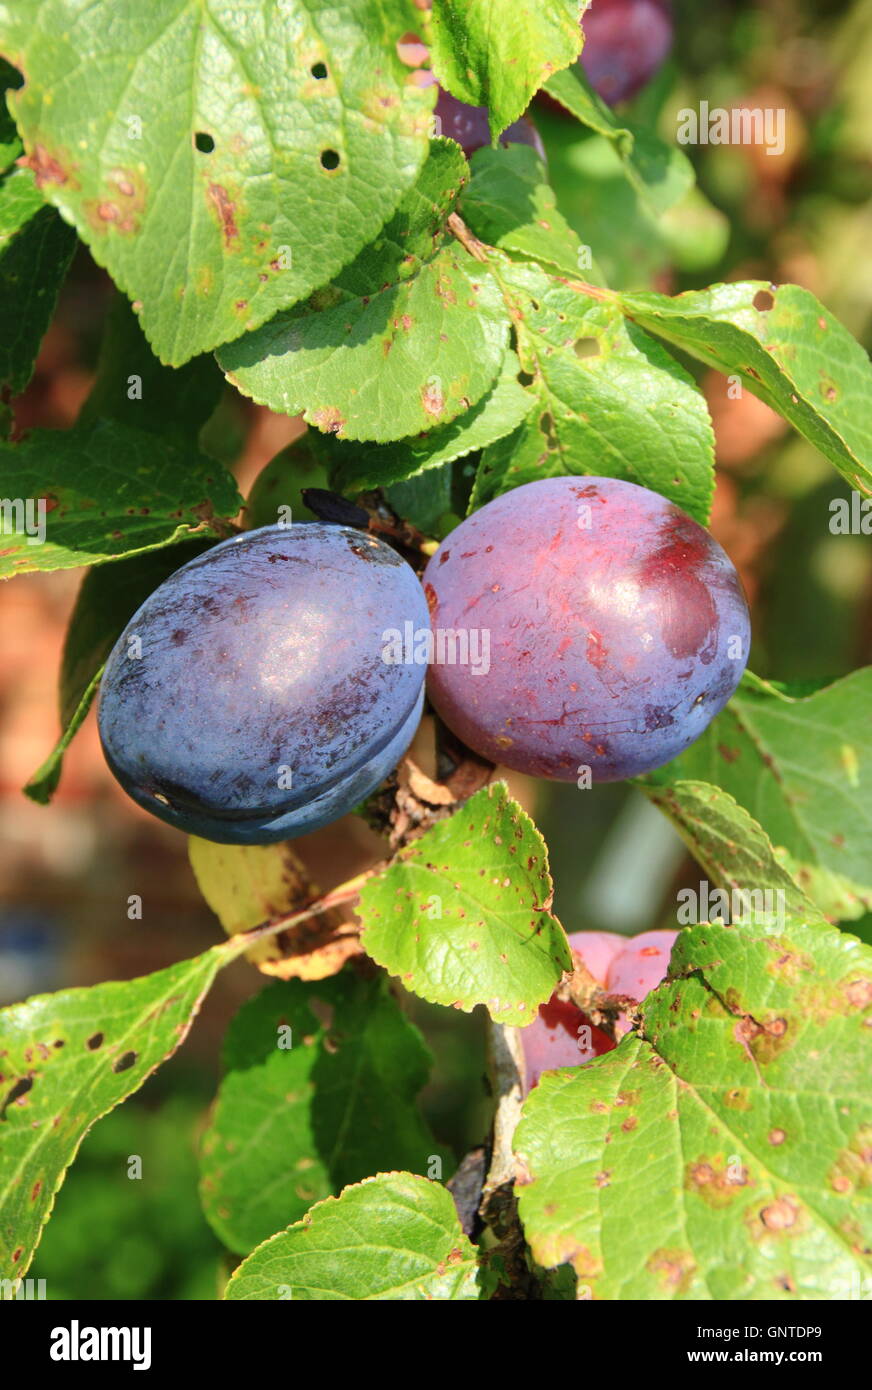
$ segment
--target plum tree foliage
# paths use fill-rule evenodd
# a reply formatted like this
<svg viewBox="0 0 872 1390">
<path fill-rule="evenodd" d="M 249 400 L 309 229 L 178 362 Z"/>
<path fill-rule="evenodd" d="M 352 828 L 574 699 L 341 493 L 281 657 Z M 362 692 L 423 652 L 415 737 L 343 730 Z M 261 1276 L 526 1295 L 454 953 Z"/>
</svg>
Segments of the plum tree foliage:
<svg viewBox="0 0 872 1390">
<path fill-rule="evenodd" d="M 666 0 L 488 0 L 355 0 L 248 5 L 180 0 L 172 14 L 128 0 L 10 0 L 0 10 L 8 116 L 0 131 L 0 307 L 17 329 L 0 351 L 4 402 L 25 389 L 78 238 L 117 285 L 93 391 L 72 428 L 16 435 L 4 404 L 1 578 L 87 565 L 61 660 L 59 741 L 24 789 L 39 804 L 52 800 L 67 749 L 99 692 L 99 729 L 109 767 L 136 802 L 190 837 L 191 866 L 227 937 L 198 956 L 139 978 L 32 998 L 0 1014 L 0 1278 L 23 1277 L 83 1135 L 180 1047 L 218 971 L 239 956 L 275 979 L 234 1018 L 201 1153 L 205 1215 L 239 1263 L 227 1299 L 592 1297 L 833 1299 L 863 1276 L 870 1239 L 868 1048 L 872 957 L 849 927 L 872 906 L 870 672 L 810 690 L 753 675 L 748 608 L 733 564 L 709 533 L 715 438 L 695 367 L 715 369 L 777 410 L 857 491 L 872 496 L 868 357 L 809 290 L 746 280 L 675 295 L 607 281 L 608 216 L 582 223 L 551 186 L 533 98 L 564 112 L 554 126 L 602 141 L 625 185 L 621 226 L 680 225 L 694 171 L 683 153 L 622 113 L 667 57 L 673 30 Z M 600 782 L 629 778 L 674 825 L 712 884 L 763 906 L 752 916 L 623 935 L 565 930 L 553 913 L 547 846 L 499 773 L 500 765 L 597 795 Z M 490 1176 L 455 1163 L 417 1108 L 432 1058 L 406 1007 L 406 995 L 488 1016 L 494 1110 Z M 245 498 L 219 454 L 233 392 L 305 421 L 308 431 L 268 464 Z M 323 894 L 310 883 L 295 841 L 348 813 L 382 834 L 379 863 Z M 508 1217 L 492 1200 L 515 1184 Z M 69 72 L 90 73 L 87 102 Z"/>
</svg>

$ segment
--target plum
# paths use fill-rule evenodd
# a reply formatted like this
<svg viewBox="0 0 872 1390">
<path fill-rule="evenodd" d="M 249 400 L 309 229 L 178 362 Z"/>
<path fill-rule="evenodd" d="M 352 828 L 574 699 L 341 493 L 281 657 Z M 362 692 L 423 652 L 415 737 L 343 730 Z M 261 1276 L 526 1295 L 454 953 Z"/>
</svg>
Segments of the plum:
<svg viewBox="0 0 872 1390">
<path fill-rule="evenodd" d="M 587 969 L 596 981 L 605 989 L 609 970 L 612 960 L 623 951 L 629 938 L 619 933 L 591 930 L 572 934 L 568 937 L 571 948 L 581 956 Z"/>
<path fill-rule="evenodd" d="M 616 933 L 588 931 L 569 934 L 568 940 L 573 951 L 581 957 L 590 973 L 608 993 L 628 996 L 639 1003 L 665 978 L 674 941 L 678 934 L 677 930 L 657 929 L 629 938 Z M 570 1001 L 561 999 L 556 992 L 547 1003 L 540 1006 L 536 1019 L 520 1032 L 526 1072 L 523 1090 L 525 1095 L 538 1084 L 541 1074 L 546 1070 L 583 1064 L 613 1049 L 616 1043 Z M 615 1035 L 621 1037 L 631 1026 L 623 1012 L 616 1022 Z"/>
<path fill-rule="evenodd" d="M 666 976 L 673 944 L 678 934 L 676 929 L 655 929 L 625 940 L 622 949 L 618 950 L 611 960 L 603 983 L 609 993 L 628 996 L 640 1003 Z M 570 944 L 587 960 L 587 948 L 584 938 L 588 933 L 581 933 L 570 937 Z"/>
<path fill-rule="evenodd" d="M 558 477 L 525 484 L 489 502 L 448 535 L 428 562 L 423 578 L 435 635 L 434 650 L 449 656 L 431 665 L 428 680 L 431 702 L 450 731 L 481 756 L 523 773 L 586 785 L 638 776 L 676 757 L 697 738 L 734 692 L 748 658 L 750 627 L 746 601 L 734 566 L 710 534 L 665 497 L 632 483 L 601 477 Z M 452 660 L 444 633 L 465 635 L 468 650 L 489 650 L 488 665 Z"/>
<path fill-rule="evenodd" d="M 424 665 L 385 660 L 385 628 L 426 630 L 427 610 L 421 587 L 411 567 L 386 544 L 351 527 L 313 522 L 265 527 L 222 542 L 173 573 L 134 614 L 109 657 L 101 686 L 99 730 L 109 768 L 133 800 L 179 829 L 222 843 L 260 844 L 305 834 L 343 815 L 375 789 L 401 758 L 416 731 L 423 703 Z"/>
<path fill-rule="evenodd" d="M 458 100 L 444 89 L 440 89 L 434 113 L 438 120 L 437 129 L 441 135 L 452 139 L 461 146 L 467 158 L 480 149 L 492 145 L 487 108 L 468 105 Z M 503 131 L 499 138 L 501 145 L 519 143 L 531 146 L 542 159 L 546 158 L 542 140 L 533 122 L 527 116 L 523 116 Z"/>
<path fill-rule="evenodd" d="M 650 80 L 669 54 L 672 44 L 672 27 L 671 8 L 667 0 L 595 0 L 582 19 L 585 43 L 579 60 L 596 92 L 610 105 L 631 98 Z"/>
<path fill-rule="evenodd" d="M 525 1095 L 537 1085 L 542 1072 L 556 1068 L 581 1065 L 613 1049 L 616 1044 L 603 1031 L 591 1023 L 587 1016 L 570 1001 L 561 1000 L 555 993 L 546 1004 L 540 1005 L 536 1019 L 521 1031 L 521 1041 L 526 1067 L 526 1075 L 523 1089 Z"/>
</svg>

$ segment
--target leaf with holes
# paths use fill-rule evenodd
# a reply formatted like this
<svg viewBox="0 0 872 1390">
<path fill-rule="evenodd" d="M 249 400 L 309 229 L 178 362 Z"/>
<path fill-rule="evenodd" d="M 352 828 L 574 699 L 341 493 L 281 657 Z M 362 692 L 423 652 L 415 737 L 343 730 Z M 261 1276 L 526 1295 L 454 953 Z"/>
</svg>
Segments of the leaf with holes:
<svg viewBox="0 0 872 1390">
<path fill-rule="evenodd" d="M 668 145 L 646 128 L 630 126 L 617 120 L 609 107 L 593 90 L 582 67 L 577 64 L 571 68 L 556 74 L 546 84 L 547 93 L 586 126 L 609 141 L 619 158 L 625 176 L 648 209 L 657 217 L 681 200 L 694 185 L 694 169 L 687 156 L 675 146 Z"/>
<path fill-rule="evenodd" d="M 324 437 L 322 453 L 329 465 L 333 486 L 343 491 L 356 491 L 385 486 L 419 476 L 481 448 L 512 432 L 525 417 L 529 409 L 529 395 L 518 382 L 520 364 L 514 352 L 507 351 L 500 374 L 490 391 L 473 407 L 448 425 L 410 438 L 383 445 L 370 444 L 356 445 Z"/>
<path fill-rule="evenodd" d="M 105 660 L 129 620 L 143 601 L 174 571 L 217 541 L 216 537 L 179 542 L 170 547 L 147 552 L 114 562 L 110 569 L 99 566 L 88 571 L 83 580 L 67 628 L 59 679 L 59 695 L 61 734 L 55 747 L 22 789 L 35 803 L 48 804 L 59 784 L 64 753 L 85 717 L 97 692 Z"/>
<path fill-rule="evenodd" d="M 475 485 L 474 506 L 534 479 L 567 474 L 614 476 L 657 490 L 704 524 L 707 520 L 713 489 L 713 433 L 705 401 L 684 369 L 635 324 L 628 323 L 612 300 L 592 297 L 568 281 L 533 266 L 507 264 L 500 260 L 494 269 L 513 311 L 522 368 L 532 377 L 533 409 L 517 431 L 485 451 Z"/>
<path fill-rule="evenodd" d="M 468 105 L 489 107 L 490 130 L 494 139 L 523 113 L 535 93 L 551 74 L 575 61 L 581 51 L 580 0 L 479 0 L 474 5 L 465 0 L 432 0 L 432 64 L 440 84 Z"/>
<path fill-rule="evenodd" d="M 432 1002 L 468 1010 L 483 1003 L 496 1022 L 524 1025 L 532 1020 L 540 1003 L 548 999 L 563 971 L 572 967 L 570 953 L 562 926 L 550 913 L 552 887 L 544 841 L 523 809 L 509 797 L 505 784 L 497 782 L 477 792 L 448 820 L 436 824 L 422 837 L 403 848 L 387 868 L 364 885 L 357 910 L 363 924 L 363 944 L 368 953 L 413 992 Z"/>
<path fill-rule="evenodd" d="M 24 1276 L 65 1174 L 91 1124 L 141 1086 L 148 1077 L 181 1044 L 218 969 L 239 951 L 224 944 L 195 958 L 143 977 L 39 996 L 0 1011 L 0 1071 L 2 1075 L 0 1125 L 0 1278 Z"/>
<path fill-rule="evenodd" d="M 748 677 L 728 705 L 684 755 L 648 776 L 644 790 L 661 805 L 665 798 L 681 811 L 686 781 L 716 783 L 761 823 L 782 861 L 823 913 L 842 919 L 855 918 L 872 909 L 872 871 L 869 848 L 872 843 L 872 730 L 868 716 L 872 697 L 872 668 L 866 667 L 808 696 L 791 695 L 790 691 Z"/>
<path fill-rule="evenodd" d="M 575 276 L 579 274 L 581 242 L 559 211 L 542 161 L 531 147 L 517 143 L 504 148 L 478 150 L 471 159 L 472 180 L 461 195 L 459 210 L 464 220 L 478 239 L 511 255 L 532 260 L 551 269 Z"/>
<path fill-rule="evenodd" d="M 11 0 L 0 9 L 0 46 L 28 80 L 9 100 L 37 181 L 129 297 L 140 303 L 144 332 L 162 360 L 176 365 L 256 327 L 336 274 L 377 233 L 412 182 L 424 157 L 434 92 L 412 82 L 395 46 L 409 24 L 404 0 L 349 0 L 337 11 L 316 0 L 287 0 L 280 6 L 258 0 L 241 10 L 230 0 L 173 0 L 172 5 L 143 5 L 134 0 L 100 0 L 83 8 L 76 0 Z"/>
<path fill-rule="evenodd" d="M 0 459 L 5 489 L 18 504 L 12 509 L 12 527 L 0 535 L 0 579 L 36 570 L 54 570 L 107 562 L 174 543 L 235 515 L 242 503 L 233 478 L 221 464 L 169 439 L 157 440 L 153 435 L 115 421 L 99 421 L 67 430 L 37 430 L 17 445 L 0 444 Z"/>
<path fill-rule="evenodd" d="M 750 391 L 785 418 L 835 465 L 853 487 L 872 496 L 872 427 L 864 403 L 872 390 L 872 367 L 865 351 L 829 311 L 807 290 L 795 285 L 774 286 L 760 280 L 718 285 L 671 298 L 654 293 L 622 294 L 622 308 L 639 324 L 725 374 L 739 376 Z"/>
<path fill-rule="evenodd" d="M 310 424 L 344 438 L 390 441 L 446 424 L 475 404 L 492 385 L 505 355 L 509 331 L 508 313 L 488 271 L 444 231 L 466 172 L 466 163 L 456 143 L 437 139 L 418 181 L 384 231 L 331 285 L 303 306 L 277 318 L 263 328 L 222 349 L 218 359 L 232 382 L 244 393 L 272 409 L 292 415 L 302 413 Z"/>
<path fill-rule="evenodd" d="M 852 936 L 790 916 L 780 929 L 700 925 L 678 933 L 667 979 L 643 1003 L 640 1033 L 628 1035 L 616 1050 L 582 1067 L 546 1073 L 527 1103 L 513 1143 L 526 1177 L 520 1191 L 520 1215 L 535 1258 L 546 1267 L 570 1261 L 587 1296 L 603 1299 L 723 1299 L 744 1301 L 857 1297 L 870 1271 L 868 1254 L 872 1231 L 872 1115 L 867 1062 L 872 986 L 872 952 Z"/>
<path fill-rule="evenodd" d="M 43 336 L 53 315 L 58 295 L 75 248 L 76 236 L 53 209 L 46 207 L 29 170 L 15 170 L 0 181 L 0 321 L 5 325 L 0 347 L 0 388 L 12 395 L 21 394 L 30 379 Z"/>
<path fill-rule="evenodd" d="M 383 975 L 367 980 L 348 970 L 332 979 L 310 984 L 297 980 L 273 984 L 244 1005 L 232 1023 L 225 1043 L 224 1076 L 203 1145 L 201 1194 L 206 1215 L 222 1240 L 233 1250 L 244 1254 L 285 1224 L 302 1218 L 310 1205 L 375 1172 L 404 1168 L 426 1175 L 433 1159 L 450 1167 L 448 1153 L 436 1143 L 417 1111 L 415 1097 L 428 1078 L 431 1059 L 419 1033 L 392 998 Z"/>
<path fill-rule="evenodd" d="M 477 1300 L 480 1296 L 475 1248 L 462 1233 L 450 1193 L 441 1185 L 405 1172 L 381 1174 L 344 1190 L 340 1196 L 318 1203 L 302 1221 L 263 1243 L 236 1269 L 224 1293 L 228 1300 L 359 1301 Z"/>
</svg>

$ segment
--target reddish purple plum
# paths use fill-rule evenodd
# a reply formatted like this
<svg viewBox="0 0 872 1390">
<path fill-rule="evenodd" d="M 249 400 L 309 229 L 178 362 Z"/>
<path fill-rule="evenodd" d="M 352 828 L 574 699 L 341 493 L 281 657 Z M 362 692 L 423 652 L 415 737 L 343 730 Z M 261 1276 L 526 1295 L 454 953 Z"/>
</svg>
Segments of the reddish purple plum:
<svg viewBox="0 0 872 1390">
<path fill-rule="evenodd" d="M 429 561 L 423 577 L 434 633 L 435 658 L 429 673 L 430 700 L 448 728 L 480 756 L 530 775 L 588 785 L 641 775 L 673 759 L 697 739 L 734 692 L 749 656 L 750 626 L 747 604 L 733 563 L 708 532 L 663 496 L 631 483 L 602 477 L 560 477 L 528 483 L 492 500 L 449 534 Z"/>
<path fill-rule="evenodd" d="M 625 940 L 622 949 L 617 952 L 610 962 L 604 982 L 606 989 L 612 994 L 625 995 L 639 1002 L 664 979 L 668 968 L 672 947 L 678 934 L 678 930 L 666 929 L 655 929 Z M 570 937 L 570 944 L 586 957 L 586 947 L 580 939 L 589 934 L 581 933 L 576 937 Z"/>
<path fill-rule="evenodd" d="M 521 1033 L 522 1048 L 526 1065 L 526 1075 L 523 1089 L 525 1095 L 536 1086 L 543 1072 L 557 1068 L 582 1065 L 613 1049 L 616 1044 L 603 1031 L 591 1023 L 587 1016 L 570 1001 L 561 1000 L 556 994 L 545 1004 L 540 1005 L 537 1017 Z"/>
<path fill-rule="evenodd" d="M 582 21 L 585 43 L 579 60 L 596 92 L 610 105 L 631 98 L 648 82 L 665 60 L 671 50 L 673 33 L 671 10 L 668 0 L 593 0 L 592 6 L 584 13 Z"/>
<path fill-rule="evenodd" d="M 593 978 L 610 994 L 625 995 L 639 1003 L 665 978 L 677 930 L 657 929 L 629 938 L 616 933 L 587 931 L 570 934 L 568 939 L 573 952 L 582 959 Z M 556 992 L 547 1003 L 540 1006 L 537 1017 L 520 1033 L 526 1072 L 523 1088 L 525 1095 L 536 1086 L 543 1072 L 563 1067 L 582 1065 L 613 1049 L 616 1043 L 569 1000 L 562 1000 Z M 616 1021 L 615 1036 L 621 1038 L 632 1027 L 627 1014 L 621 1013 Z"/>
<path fill-rule="evenodd" d="M 477 150 L 491 146 L 491 140 L 487 108 L 468 105 L 458 100 L 444 89 L 440 89 L 434 113 L 437 120 L 437 133 L 452 139 L 461 146 L 466 157 L 470 158 Z M 501 133 L 499 140 L 501 145 L 519 143 L 531 146 L 542 159 L 546 158 L 543 144 L 537 129 L 528 117 L 523 116 Z"/>
</svg>

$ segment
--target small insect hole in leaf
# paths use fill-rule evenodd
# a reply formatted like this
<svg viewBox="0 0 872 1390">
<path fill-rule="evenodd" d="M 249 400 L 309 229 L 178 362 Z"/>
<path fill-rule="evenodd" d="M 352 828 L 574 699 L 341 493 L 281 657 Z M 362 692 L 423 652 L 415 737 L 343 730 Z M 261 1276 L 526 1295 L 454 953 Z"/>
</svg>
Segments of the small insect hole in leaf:
<svg viewBox="0 0 872 1390">
<path fill-rule="evenodd" d="M 135 1064 L 137 1057 L 136 1051 L 128 1051 L 121 1055 L 113 1064 L 112 1069 L 114 1073 L 119 1073 L 127 1070 Z"/>
<path fill-rule="evenodd" d="M 99 1049 L 103 1042 L 104 1038 L 104 1034 L 101 1032 L 97 1032 L 87 1039 L 86 1045 L 90 1051 Z"/>
<path fill-rule="evenodd" d="M 313 65 L 310 70 L 311 76 L 317 80 L 323 80 L 327 78 L 328 74 L 328 70 L 326 66 L 323 62 L 318 62 Z"/>
<path fill-rule="evenodd" d="M 321 164 L 324 169 L 332 171 L 338 167 L 340 160 L 340 155 L 334 150 L 328 148 L 321 152 L 320 159 Z"/>
<path fill-rule="evenodd" d="M 534 379 L 531 373 L 520 371 L 517 375 L 517 380 L 520 385 L 525 387 L 531 385 Z"/>
<path fill-rule="evenodd" d="M 194 143 L 197 150 L 202 153 L 207 154 L 213 152 L 215 148 L 215 142 L 213 137 L 207 133 L 201 131 L 194 134 Z"/>
<path fill-rule="evenodd" d="M 752 302 L 754 308 L 760 311 L 769 311 L 774 305 L 774 297 L 769 291 L 763 290 L 759 290 L 755 295 Z"/>
<path fill-rule="evenodd" d="M 599 342 L 594 338 L 589 337 L 580 339 L 575 342 L 574 349 L 575 354 L 578 358 L 583 359 L 598 356 L 600 351 Z"/>
</svg>

